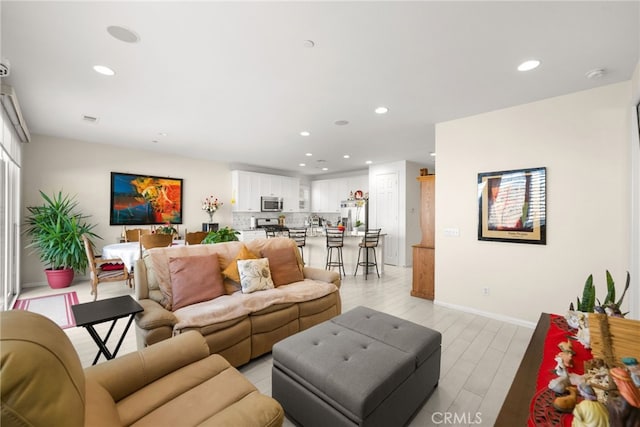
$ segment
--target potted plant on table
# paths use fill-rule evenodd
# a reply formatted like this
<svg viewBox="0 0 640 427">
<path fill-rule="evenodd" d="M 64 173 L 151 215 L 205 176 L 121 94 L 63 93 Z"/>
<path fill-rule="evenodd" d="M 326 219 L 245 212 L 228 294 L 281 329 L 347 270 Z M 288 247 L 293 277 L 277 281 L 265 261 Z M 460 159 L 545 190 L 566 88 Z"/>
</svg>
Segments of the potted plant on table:
<svg viewBox="0 0 640 427">
<path fill-rule="evenodd" d="M 238 237 L 237 237 L 240 233 L 232 228 L 224 227 L 224 228 L 214 231 L 209 232 L 209 233 L 202 242 L 202 244 L 211 244 L 224 242 L 235 241 L 239 241 Z"/>
<path fill-rule="evenodd" d="M 25 234 L 31 238 L 31 242 L 25 247 L 32 248 L 39 253 L 40 260 L 49 266 L 45 270 L 50 288 L 61 288 L 69 286 L 73 280 L 74 271 L 84 272 L 88 266 L 88 262 L 82 238 L 83 234 L 95 238 L 102 238 L 92 232 L 95 224 L 89 224 L 84 220 L 89 217 L 77 211 L 78 202 L 72 198 L 59 191 L 57 195 L 49 196 L 40 191 L 44 204 L 40 206 L 27 207 L 28 213 L 26 220 Z"/>
</svg>

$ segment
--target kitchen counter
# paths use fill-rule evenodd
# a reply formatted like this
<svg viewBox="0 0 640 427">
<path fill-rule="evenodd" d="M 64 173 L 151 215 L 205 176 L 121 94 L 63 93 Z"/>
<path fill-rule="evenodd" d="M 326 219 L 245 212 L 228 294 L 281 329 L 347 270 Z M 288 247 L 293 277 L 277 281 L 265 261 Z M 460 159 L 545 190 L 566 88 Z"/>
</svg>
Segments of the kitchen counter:
<svg viewBox="0 0 640 427">
<path fill-rule="evenodd" d="M 306 265 L 319 268 L 325 268 L 327 250 L 326 249 L 326 238 L 324 234 L 319 233 L 314 236 L 307 235 L 306 244 L 304 251 L 304 256 Z M 349 233 L 345 232 L 344 241 L 343 254 L 344 268 L 347 275 L 353 275 L 355 270 L 358 257 L 359 245 L 365 232 L 357 232 Z M 378 246 L 376 250 L 376 256 L 378 265 L 378 269 L 381 275 L 384 273 L 384 243 L 386 234 L 381 234 Z M 364 267 L 358 267 L 358 274 L 364 275 Z M 375 267 L 369 271 L 369 275 L 373 274 L 375 277 Z M 364 251 L 360 261 L 364 262 Z"/>
<path fill-rule="evenodd" d="M 304 258 L 307 266 L 320 268 L 324 269 L 326 261 L 326 238 L 322 230 L 318 229 L 314 236 L 308 231 L 304 251 Z M 345 232 L 344 239 L 343 255 L 344 267 L 346 274 L 353 275 L 355 270 L 358 257 L 359 244 L 364 236 L 364 231 L 355 231 L 351 232 Z M 265 230 L 260 228 L 251 230 L 240 230 L 239 241 L 247 241 L 265 237 Z M 376 250 L 376 257 L 380 274 L 384 273 L 384 243 L 386 234 L 381 234 L 378 246 Z M 361 265 L 358 269 L 358 273 L 364 275 L 364 269 Z M 369 274 L 375 274 L 375 268 L 369 270 Z M 364 251 L 360 261 L 364 262 Z M 286 237 L 287 233 L 285 232 L 281 234 Z"/>
</svg>

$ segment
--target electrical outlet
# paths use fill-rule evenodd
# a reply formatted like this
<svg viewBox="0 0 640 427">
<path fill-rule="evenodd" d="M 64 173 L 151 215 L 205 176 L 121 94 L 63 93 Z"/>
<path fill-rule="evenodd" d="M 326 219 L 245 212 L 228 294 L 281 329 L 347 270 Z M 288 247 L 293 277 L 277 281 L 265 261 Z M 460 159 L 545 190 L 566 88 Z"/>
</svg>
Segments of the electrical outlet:
<svg viewBox="0 0 640 427">
<path fill-rule="evenodd" d="M 490 292 L 490 291 L 489 287 L 486 287 L 482 288 L 482 295 L 485 296 L 489 296 Z"/>
</svg>

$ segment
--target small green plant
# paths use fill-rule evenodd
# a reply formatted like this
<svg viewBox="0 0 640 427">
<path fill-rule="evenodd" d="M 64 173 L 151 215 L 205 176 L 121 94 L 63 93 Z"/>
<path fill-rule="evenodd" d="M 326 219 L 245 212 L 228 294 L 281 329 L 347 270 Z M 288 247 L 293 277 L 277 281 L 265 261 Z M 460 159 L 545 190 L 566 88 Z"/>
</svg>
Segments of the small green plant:
<svg viewBox="0 0 640 427">
<path fill-rule="evenodd" d="M 590 274 L 587 279 L 584 285 L 583 292 L 582 302 L 578 296 L 577 301 L 577 311 L 586 312 L 593 312 L 595 304 L 596 296 L 595 287 L 593 284 L 593 276 L 594 275 Z"/>
<path fill-rule="evenodd" d="M 620 306 L 630 285 L 630 274 L 627 272 L 626 284 L 621 297 L 616 303 L 615 299 L 616 295 L 615 287 L 615 283 L 609 271 L 606 269 L 607 294 L 603 304 L 596 297 L 596 292 L 595 287 L 593 284 L 593 275 L 590 274 L 585 283 L 583 290 L 582 301 L 578 296 L 575 310 L 583 312 L 592 312 L 596 311 L 600 312 L 604 312 L 608 311 L 612 313 L 620 314 Z M 573 311 L 575 306 L 571 302 L 569 309 Z"/>
<path fill-rule="evenodd" d="M 209 233 L 202 242 L 204 244 L 212 244 L 224 242 L 235 241 L 239 240 L 237 236 L 241 233 L 233 229 L 228 227 L 224 227 L 224 228 L 214 231 L 209 232 Z"/>
<path fill-rule="evenodd" d="M 605 299 L 604 303 L 601 304 L 599 300 L 597 301 L 600 307 L 605 310 L 610 309 L 614 313 L 620 313 L 620 306 L 626 294 L 626 292 L 630 285 L 630 275 L 627 271 L 626 283 L 621 297 L 616 303 L 615 299 L 616 295 L 615 287 L 615 283 L 609 271 L 607 269 L 606 273 L 607 289 L 607 295 Z"/>
<path fill-rule="evenodd" d="M 169 235 L 177 234 L 178 232 L 175 227 L 168 223 L 158 228 L 157 227 L 156 232 L 159 234 L 171 234 Z"/>
</svg>

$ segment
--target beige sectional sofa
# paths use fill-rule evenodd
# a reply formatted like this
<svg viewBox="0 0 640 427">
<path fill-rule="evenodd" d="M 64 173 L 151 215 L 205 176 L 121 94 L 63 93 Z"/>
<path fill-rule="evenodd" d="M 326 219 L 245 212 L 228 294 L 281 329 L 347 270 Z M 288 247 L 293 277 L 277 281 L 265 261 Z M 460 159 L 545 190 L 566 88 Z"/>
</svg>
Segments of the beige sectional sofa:
<svg viewBox="0 0 640 427">
<path fill-rule="evenodd" d="M 219 353 L 234 366 L 239 366 L 270 351 L 275 343 L 293 334 L 341 314 L 340 275 L 336 272 L 303 266 L 296 243 L 289 238 L 271 238 L 242 242 L 229 242 L 210 245 L 193 245 L 151 249 L 136 263 L 134 271 L 137 297 L 144 310 L 136 316 L 136 329 L 139 347 L 147 346 L 190 330 L 196 330 L 204 336 L 212 354 Z M 267 258 L 275 288 L 245 293 L 238 283 L 238 272 L 232 273 L 237 260 L 247 257 L 247 251 L 257 258 Z M 211 278 L 222 280 L 222 295 L 211 298 L 211 288 L 220 284 L 208 285 Z"/>
</svg>

